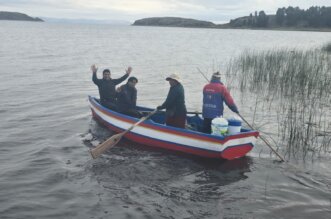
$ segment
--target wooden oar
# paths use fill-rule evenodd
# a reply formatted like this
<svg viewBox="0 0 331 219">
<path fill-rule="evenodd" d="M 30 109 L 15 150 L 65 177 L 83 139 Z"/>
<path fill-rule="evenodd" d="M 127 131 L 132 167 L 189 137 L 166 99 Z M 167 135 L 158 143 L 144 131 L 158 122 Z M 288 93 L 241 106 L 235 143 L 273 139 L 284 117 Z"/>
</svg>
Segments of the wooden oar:
<svg viewBox="0 0 331 219">
<path fill-rule="evenodd" d="M 282 162 L 284 162 L 285 161 L 281 155 L 279 155 L 279 153 L 266 141 L 262 135 L 260 135 L 260 139 L 262 139 L 271 150 L 279 157 Z M 248 123 L 249 122 L 244 119 L 246 118 L 244 118 L 238 113 L 237 114 L 251 129 L 256 130 Z"/>
<path fill-rule="evenodd" d="M 118 134 L 116 134 L 111 137 L 101 144 L 99 145 L 95 148 L 91 150 L 90 151 L 91 155 L 93 158 L 93 159 L 97 158 L 103 153 L 109 149 L 113 147 L 120 141 L 123 136 L 141 123 L 148 119 L 154 114 L 158 111 L 157 110 L 156 108 L 155 110 L 151 112 L 146 116 L 141 118 L 141 119 L 126 130 Z"/>
<path fill-rule="evenodd" d="M 259 139 L 262 139 L 271 150 L 279 157 L 282 162 L 286 161 L 280 156 L 278 152 L 274 150 L 272 146 L 266 141 L 262 135 L 258 136 L 261 138 Z M 247 120 L 243 118 L 245 117 L 242 117 L 238 112 L 237 114 L 252 130 L 256 130 L 246 121 Z M 199 72 L 206 80 L 207 81 L 209 82 L 208 78 L 206 77 L 202 71 L 198 68 L 197 68 Z"/>
</svg>

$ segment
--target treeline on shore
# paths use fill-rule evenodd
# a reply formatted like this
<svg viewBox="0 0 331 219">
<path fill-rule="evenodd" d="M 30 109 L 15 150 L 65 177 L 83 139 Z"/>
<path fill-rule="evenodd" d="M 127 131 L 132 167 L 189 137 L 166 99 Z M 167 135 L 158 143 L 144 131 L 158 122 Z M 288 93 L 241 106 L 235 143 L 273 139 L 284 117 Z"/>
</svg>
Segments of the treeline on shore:
<svg viewBox="0 0 331 219">
<path fill-rule="evenodd" d="M 325 7 L 313 6 L 306 10 L 295 7 L 290 6 L 288 7 L 278 8 L 276 15 L 268 15 L 263 11 L 255 11 L 254 16 L 252 13 L 248 16 L 235 19 L 230 21 L 229 26 L 234 27 L 255 27 L 259 28 L 278 27 L 302 27 L 325 28 L 331 28 L 331 7 Z"/>
</svg>

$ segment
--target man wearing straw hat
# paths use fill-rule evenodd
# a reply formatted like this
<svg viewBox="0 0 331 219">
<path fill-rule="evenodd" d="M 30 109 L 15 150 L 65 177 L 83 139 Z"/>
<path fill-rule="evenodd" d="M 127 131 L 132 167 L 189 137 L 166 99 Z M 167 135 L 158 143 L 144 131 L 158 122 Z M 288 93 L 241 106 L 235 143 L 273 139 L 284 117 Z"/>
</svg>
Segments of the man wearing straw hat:
<svg viewBox="0 0 331 219">
<path fill-rule="evenodd" d="M 181 83 L 179 76 L 176 74 L 172 74 L 165 79 L 169 81 L 170 87 L 167 97 L 164 103 L 156 108 L 159 110 L 164 109 L 166 109 L 166 125 L 181 128 L 185 128 L 186 118 L 186 111 L 185 100 L 184 89 Z"/>
<path fill-rule="evenodd" d="M 224 108 L 223 103 L 224 101 L 228 107 L 235 113 L 239 113 L 238 109 L 232 97 L 227 89 L 220 80 L 221 76 L 220 72 L 215 72 L 212 76 L 210 83 L 204 86 L 203 93 L 203 107 L 202 114 L 204 118 L 203 127 L 205 133 L 211 133 L 211 121 L 215 118 L 223 115 Z"/>
</svg>

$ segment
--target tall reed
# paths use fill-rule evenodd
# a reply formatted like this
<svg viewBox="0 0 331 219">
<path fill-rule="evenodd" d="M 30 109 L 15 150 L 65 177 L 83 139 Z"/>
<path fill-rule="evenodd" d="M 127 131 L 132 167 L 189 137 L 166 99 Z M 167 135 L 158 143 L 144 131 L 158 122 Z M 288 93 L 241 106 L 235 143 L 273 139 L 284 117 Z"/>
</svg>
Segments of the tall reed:
<svg viewBox="0 0 331 219">
<path fill-rule="evenodd" d="M 230 63 L 227 74 L 230 75 L 232 81 L 236 80 L 241 91 L 244 95 L 249 90 L 253 96 L 255 94 L 263 101 L 255 101 L 255 104 L 268 104 L 269 108 L 265 109 L 277 114 L 278 134 L 278 144 L 285 146 L 285 153 L 289 156 L 295 156 L 300 153 L 305 158 L 309 152 L 313 153 L 331 150 L 331 55 L 324 50 L 318 49 L 310 51 L 304 51 L 283 49 L 285 50 L 278 50 L 255 52 L 247 51 L 237 58 L 233 59 Z"/>
</svg>

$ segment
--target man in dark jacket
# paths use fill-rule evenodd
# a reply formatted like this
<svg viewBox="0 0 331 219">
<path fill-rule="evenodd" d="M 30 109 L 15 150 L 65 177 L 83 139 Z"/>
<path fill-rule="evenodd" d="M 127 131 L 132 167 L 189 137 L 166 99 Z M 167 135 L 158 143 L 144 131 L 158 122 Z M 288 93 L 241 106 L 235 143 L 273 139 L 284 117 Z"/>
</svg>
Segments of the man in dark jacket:
<svg viewBox="0 0 331 219">
<path fill-rule="evenodd" d="M 139 118 L 142 116 L 140 112 L 136 110 L 137 93 L 137 89 L 135 87 L 139 80 L 135 77 L 130 77 L 127 83 L 118 88 L 117 101 L 118 111 L 124 114 L 135 117 Z"/>
<path fill-rule="evenodd" d="M 92 64 L 91 69 L 93 73 L 92 80 L 98 87 L 99 88 L 100 102 L 102 105 L 110 109 L 117 110 L 116 101 L 116 91 L 115 86 L 119 84 L 129 77 L 130 74 L 132 70 L 131 66 L 126 70 L 126 74 L 120 78 L 116 79 L 112 79 L 111 77 L 111 73 L 109 69 L 105 69 L 103 72 L 103 78 L 98 80 L 97 76 L 97 72 L 98 68 L 94 65 L 93 66 Z"/>
<path fill-rule="evenodd" d="M 207 133 L 211 133 L 211 123 L 212 119 L 217 118 L 215 117 L 223 116 L 223 112 L 224 108 L 223 103 L 224 101 L 228 107 L 235 113 L 239 113 L 238 109 L 234 102 L 234 101 L 226 87 L 221 83 L 220 78 L 221 76 L 219 72 L 215 72 L 217 73 L 214 73 L 209 84 L 205 85 L 203 89 L 203 105 L 202 114 L 204 118 L 204 132 Z"/>
<path fill-rule="evenodd" d="M 186 118 L 186 111 L 184 89 L 181 83 L 180 84 L 180 79 L 178 75 L 174 74 L 173 74 L 166 78 L 167 81 L 169 81 L 170 87 L 167 97 L 164 103 L 156 108 L 159 110 L 164 109 L 166 109 L 166 125 L 172 126 L 180 128 L 185 128 Z"/>
</svg>

